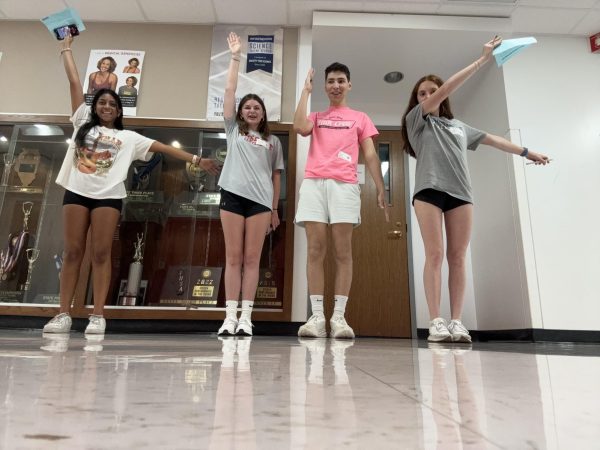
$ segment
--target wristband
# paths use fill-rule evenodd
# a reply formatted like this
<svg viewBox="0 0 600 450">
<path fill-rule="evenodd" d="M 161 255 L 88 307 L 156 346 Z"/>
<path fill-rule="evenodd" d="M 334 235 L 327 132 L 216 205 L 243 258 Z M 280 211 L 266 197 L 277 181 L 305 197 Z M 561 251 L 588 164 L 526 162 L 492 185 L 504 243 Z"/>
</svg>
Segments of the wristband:
<svg viewBox="0 0 600 450">
<path fill-rule="evenodd" d="M 523 151 L 520 154 L 521 157 L 527 157 L 529 151 L 527 147 L 523 147 Z"/>
<path fill-rule="evenodd" d="M 64 52 L 68 51 L 72 51 L 71 48 L 64 48 L 66 49 L 62 49 L 60 52 L 60 54 L 61 56 Z"/>
<path fill-rule="evenodd" d="M 237 58 L 233 56 L 232 57 L 231 59 L 235 61 L 240 62 L 240 58 L 238 56 Z"/>
<path fill-rule="evenodd" d="M 192 164 L 194 165 L 198 165 L 201 159 L 202 158 L 197 155 L 193 155 L 192 158 Z"/>
</svg>

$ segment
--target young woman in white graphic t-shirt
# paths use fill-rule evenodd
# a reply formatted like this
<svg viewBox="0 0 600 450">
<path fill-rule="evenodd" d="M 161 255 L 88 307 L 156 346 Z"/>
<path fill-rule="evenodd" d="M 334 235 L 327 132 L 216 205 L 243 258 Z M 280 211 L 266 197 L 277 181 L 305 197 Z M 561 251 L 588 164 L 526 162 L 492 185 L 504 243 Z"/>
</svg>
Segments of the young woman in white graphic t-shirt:
<svg viewBox="0 0 600 450">
<path fill-rule="evenodd" d="M 130 164 L 137 159 L 149 160 L 152 156 L 151 152 L 160 152 L 175 158 L 196 164 L 215 175 L 219 173 L 218 167 L 213 160 L 207 160 L 145 137 L 132 131 L 122 129 L 123 109 L 118 95 L 111 89 L 102 89 L 95 94 L 91 107 L 86 106 L 80 80 L 72 54 L 71 47 L 74 38 L 68 35 L 61 43 L 61 54 L 69 82 L 73 115 L 74 134 L 56 181 L 66 189 L 63 204 L 64 249 L 60 280 L 60 312 L 44 326 L 44 333 L 69 333 L 71 325 L 70 309 L 79 275 L 80 266 L 86 247 L 86 239 L 89 229 L 90 233 L 94 308 L 85 332 L 92 334 L 103 334 L 106 326 L 103 311 L 111 280 L 111 251 L 113 238 L 120 216 L 122 201 L 126 196 L 125 182 Z"/>
</svg>

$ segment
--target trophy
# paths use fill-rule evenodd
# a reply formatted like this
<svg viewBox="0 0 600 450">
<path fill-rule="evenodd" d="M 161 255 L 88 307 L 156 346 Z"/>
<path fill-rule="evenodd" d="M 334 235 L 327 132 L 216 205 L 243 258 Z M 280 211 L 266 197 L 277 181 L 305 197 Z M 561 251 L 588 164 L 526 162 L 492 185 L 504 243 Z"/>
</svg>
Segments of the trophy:
<svg viewBox="0 0 600 450">
<path fill-rule="evenodd" d="M 26 281 L 23 286 L 23 290 L 26 291 L 30 290 L 33 267 L 35 262 L 39 256 L 39 249 L 34 248 L 26 249 L 26 255 L 28 262 L 28 269 Z"/>
<path fill-rule="evenodd" d="M 128 306 L 135 306 L 138 296 L 141 281 L 143 265 L 142 264 L 143 256 L 142 251 L 144 244 L 144 233 L 137 233 L 137 241 L 134 245 L 135 251 L 132 264 L 130 264 L 128 276 L 125 293 L 121 298 L 121 305 Z"/>
<path fill-rule="evenodd" d="M 2 185 L 3 185 L 7 186 L 9 182 L 10 173 L 14 164 L 14 157 L 7 153 L 3 155 L 4 166 L 2 180 Z"/>
</svg>

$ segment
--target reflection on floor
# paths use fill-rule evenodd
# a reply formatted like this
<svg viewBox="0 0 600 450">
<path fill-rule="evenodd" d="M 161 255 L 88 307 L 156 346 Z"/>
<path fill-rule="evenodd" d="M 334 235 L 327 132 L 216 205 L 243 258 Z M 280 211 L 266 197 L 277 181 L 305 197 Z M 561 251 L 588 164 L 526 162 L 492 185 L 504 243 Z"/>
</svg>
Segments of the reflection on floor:
<svg viewBox="0 0 600 450">
<path fill-rule="evenodd" d="M 0 330 L 0 448 L 7 449 L 262 449 L 529 449 L 599 449 L 600 435 L 600 345 L 516 344 L 428 345 L 425 341 L 361 339 L 349 341 L 263 337 L 218 339 L 210 335 L 112 335 L 87 339 L 77 332 L 70 336 L 42 336 L 39 331 Z"/>
</svg>

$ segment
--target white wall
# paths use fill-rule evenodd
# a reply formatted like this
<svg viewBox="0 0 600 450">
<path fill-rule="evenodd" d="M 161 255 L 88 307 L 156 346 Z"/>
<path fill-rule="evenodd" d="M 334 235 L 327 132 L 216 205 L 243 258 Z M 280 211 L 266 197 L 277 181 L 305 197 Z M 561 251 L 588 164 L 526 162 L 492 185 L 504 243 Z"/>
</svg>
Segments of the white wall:
<svg viewBox="0 0 600 450">
<path fill-rule="evenodd" d="M 517 173 L 517 180 L 524 188 L 519 193 L 519 207 L 528 212 L 531 228 L 525 244 L 533 248 L 533 254 L 528 256 L 527 266 L 536 268 L 538 273 L 528 273 L 528 280 L 539 285 L 539 302 L 540 318 L 533 326 L 548 329 L 587 330 L 600 330 L 600 294 L 596 282 L 600 273 L 600 234 L 597 229 L 600 218 L 597 196 L 600 191 L 600 63 L 600 55 L 590 53 L 586 38 L 564 37 L 538 37 L 538 43 L 505 65 L 504 71 L 507 105 L 510 128 L 519 130 L 524 145 L 550 155 L 555 160 L 547 167 L 525 166 L 525 170 Z"/>
</svg>

